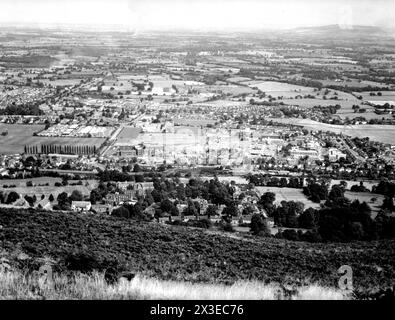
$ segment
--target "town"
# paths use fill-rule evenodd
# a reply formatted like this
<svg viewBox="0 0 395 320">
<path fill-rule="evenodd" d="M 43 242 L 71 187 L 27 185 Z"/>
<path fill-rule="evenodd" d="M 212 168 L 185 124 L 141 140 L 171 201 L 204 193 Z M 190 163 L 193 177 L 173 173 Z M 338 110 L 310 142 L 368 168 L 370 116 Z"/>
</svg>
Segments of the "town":
<svg viewBox="0 0 395 320">
<path fill-rule="evenodd" d="M 268 33 L 205 34 L 198 32 L 168 34 L 160 31 L 143 33 L 78 31 L 28 28 L 15 31 L 0 27 L 0 211 L 25 210 L 34 214 L 39 212 L 55 216 L 70 213 L 83 219 L 113 219 L 117 221 L 131 221 L 180 230 L 201 230 L 209 235 L 253 241 L 269 238 L 311 243 L 385 240 L 395 238 L 395 82 L 393 38 L 375 28 L 356 27 L 350 31 L 333 26 Z M 357 42 L 345 42 L 351 31 Z"/>
</svg>

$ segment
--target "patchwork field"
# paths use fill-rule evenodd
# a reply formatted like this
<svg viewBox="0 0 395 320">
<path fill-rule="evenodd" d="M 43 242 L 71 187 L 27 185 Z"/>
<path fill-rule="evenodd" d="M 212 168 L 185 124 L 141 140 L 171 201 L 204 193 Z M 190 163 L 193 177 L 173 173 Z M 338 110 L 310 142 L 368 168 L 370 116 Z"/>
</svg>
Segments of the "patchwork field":
<svg viewBox="0 0 395 320">
<path fill-rule="evenodd" d="M 297 125 L 305 127 L 306 129 L 313 130 L 331 131 L 337 133 L 337 134 L 342 133 L 349 136 L 362 138 L 367 137 L 371 140 L 389 144 L 394 144 L 395 126 L 387 125 L 350 125 L 348 126 L 334 125 L 322 123 L 308 119 L 286 118 L 272 118 L 271 120 L 281 123 Z"/>
</svg>

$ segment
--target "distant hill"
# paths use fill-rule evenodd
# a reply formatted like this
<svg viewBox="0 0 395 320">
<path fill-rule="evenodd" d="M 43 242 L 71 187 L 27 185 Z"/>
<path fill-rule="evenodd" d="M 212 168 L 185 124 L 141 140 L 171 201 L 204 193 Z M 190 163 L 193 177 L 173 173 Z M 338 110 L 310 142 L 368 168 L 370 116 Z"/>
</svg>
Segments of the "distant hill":
<svg viewBox="0 0 395 320">
<path fill-rule="evenodd" d="M 327 25 L 326 26 L 308 27 L 301 27 L 287 30 L 283 32 L 283 35 L 296 36 L 302 36 L 308 38 L 318 38 L 323 40 L 328 39 L 339 40 L 346 39 L 350 40 L 353 39 L 367 39 L 373 40 L 379 38 L 386 38 L 391 37 L 393 33 L 388 30 L 379 27 L 373 26 L 363 26 L 357 25 L 353 26 Z"/>
</svg>

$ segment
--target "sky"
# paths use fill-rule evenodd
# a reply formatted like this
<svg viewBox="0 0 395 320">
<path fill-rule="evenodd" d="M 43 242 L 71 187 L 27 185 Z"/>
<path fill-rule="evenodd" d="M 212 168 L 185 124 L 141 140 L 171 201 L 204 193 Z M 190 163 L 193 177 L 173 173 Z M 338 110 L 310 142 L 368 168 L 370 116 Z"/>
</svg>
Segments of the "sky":
<svg viewBox="0 0 395 320">
<path fill-rule="evenodd" d="M 354 25 L 361 25 L 387 27 L 395 28 L 395 0 L 389 0 L 0 0 L 0 23 L 33 23 L 41 25 L 52 24 L 79 24 L 107 26 L 112 25 L 121 25 L 128 29 L 139 30 L 186 29 L 224 31 L 228 30 L 281 29 L 336 24 L 344 28 L 350 28 Z"/>
</svg>

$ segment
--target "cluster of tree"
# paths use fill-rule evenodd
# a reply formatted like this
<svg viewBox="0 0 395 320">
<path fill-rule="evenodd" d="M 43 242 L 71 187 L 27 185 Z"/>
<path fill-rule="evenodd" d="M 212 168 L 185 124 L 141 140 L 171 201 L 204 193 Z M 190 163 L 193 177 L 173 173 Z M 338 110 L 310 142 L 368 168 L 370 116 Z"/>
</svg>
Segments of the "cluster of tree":
<svg viewBox="0 0 395 320">
<path fill-rule="evenodd" d="M 362 181 L 361 181 L 359 185 L 352 185 L 350 189 L 353 192 L 370 192 L 370 190 L 365 187 Z"/>
<path fill-rule="evenodd" d="M 98 187 L 92 190 L 90 194 L 89 200 L 90 200 L 92 204 L 94 204 L 102 202 L 105 197 L 110 193 L 120 192 L 120 191 L 117 187 L 116 183 L 112 182 L 109 182 L 105 183 L 101 181 L 98 186 Z"/>
<path fill-rule="evenodd" d="M 57 202 L 59 203 L 52 208 L 55 210 L 62 210 L 66 211 L 71 210 L 71 205 L 72 201 L 83 201 L 84 197 L 80 190 L 74 190 L 71 194 L 70 196 L 65 192 L 60 193 L 57 197 Z"/>
<path fill-rule="evenodd" d="M 12 204 L 13 203 L 19 199 L 20 199 L 20 196 L 17 192 L 13 191 L 9 192 L 11 193 L 6 194 L 1 191 L 0 192 L 0 203 L 8 204 Z"/>
<path fill-rule="evenodd" d="M 395 237 L 395 218 L 389 215 L 388 211 L 382 210 L 374 220 L 371 216 L 371 209 L 367 203 L 357 200 L 351 201 L 344 196 L 345 189 L 343 185 L 334 185 L 329 193 L 326 201 L 322 207 L 318 210 L 311 208 L 301 212 L 285 212 L 284 217 L 289 219 L 283 219 L 275 218 L 276 223 L 280 226 L 292 228 L 298 227 L 311 230 L 306 234 L 294 231 L 283 231 L 279 236 L 287 239 L 309 241 L 335 241 L 370 240 L 391 238 Z M 278 215 L 278 208 L 274 213 Z"/>
<path fill-rule="evenodd" d="M 325 116 L 329 116 L 334 114 L 342 107 L 338 104 L 334 105 L 324 106 L 314 106 L 312 109 L 312 111 L 320 112 L 321 113 Z"/>
<path fill-rule="evenodd" d="M 188 198 L 196 199 L 197 198 L 202 198 L 216 205 L 227 205 L 231 203 L 233 198 L 234 188 L 232 184 L 229 185 L 222 183 L 216 178 L 209 181 L 204 181 L 192 178 L 186 185 L 177 182 L 177 178 L 173 179 L 173 180 L 161 178 L 154 178 L 153 183 L 154 189 L 151 193 L 156 203 L 165 199 L 170 198 L 178 199 L 184 201 Z"/>
<path fill-rule="evenodd" d="M 322 181 L 321 183 L 313 181 L 310 181 L 307 186 L 303 187 L 303 193 L 312 201 L 318 203 L 328 198 L 328 186 L 326 182 Z"/>
<path fill-rule="evenodd" d="M 387 180 L 383 180 L 376 186 L 372 186 L 372 192 L 374 193 L 381 194 L 385 196 L 382 206 L 383 210 L 395 211 L 394 199 L 395 193 L 395 183 L 391 182 Z"/>
<path fill-rule="evenodd" d="M 301 188 L 303 185 L 303 179 L 298 178 L 294 177 L 287 178 L 283 177 L 282 178 L 274 177 L 269 175 L 257 174 L 253 174 L 249 173 L 246 177 L 249 183 L 258 186 L 284 187 L 295 188 Z"/>
<path fill-rule="evenodd" d="M 45 114 L 43 112 L 37 105 L 33 104 L 27 104 L 25 105 L 10 105 L 3 109 L 0 109 L 0 115 L 32 115 L 37 116 Z"/>
<path fill-rule="evenodd" d="M 117 170 L 109 170 L 99 171 L 98 174 L 100 181 L 105 182 L 113 181 L 118 182 L 134 181 L 139 182 L 144 182 L 144 175 L 134 175 L 127 173 L 126 168 L 121 172 Z"/>
<path fill-rule="evenodd" d="M 128 219 L 132 219 L 142 221 L 150 221 L 154 218 L 153 217 L 152 215 L 148 214 L 144 211 L 144 208 L 139 202 L 133 205 L 131 204 L 126 204 L 120 207 L 113 210 L 111 214 L 112 214 L 112 216 L 124 218 Z"/>
</svg>

